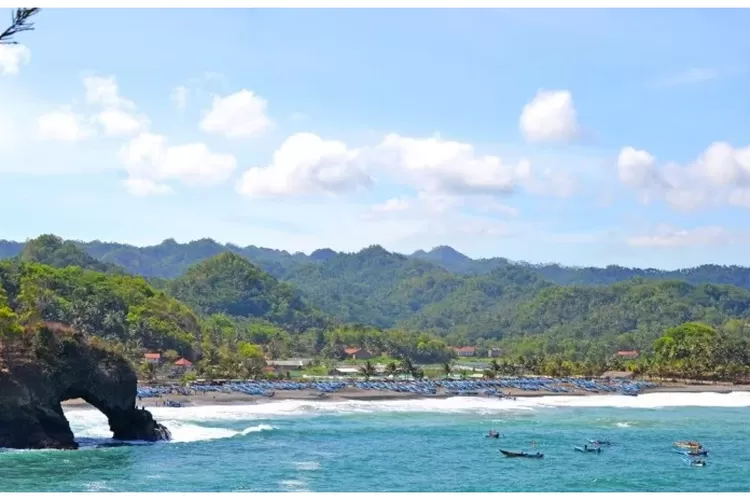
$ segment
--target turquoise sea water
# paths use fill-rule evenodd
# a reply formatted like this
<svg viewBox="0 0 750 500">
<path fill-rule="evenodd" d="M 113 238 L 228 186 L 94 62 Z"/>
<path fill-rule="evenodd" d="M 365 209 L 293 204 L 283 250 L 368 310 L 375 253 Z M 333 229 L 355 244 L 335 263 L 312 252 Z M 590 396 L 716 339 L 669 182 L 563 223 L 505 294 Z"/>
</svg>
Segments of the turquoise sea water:
<svg viewBox="0 0 750 500">
<path fill-rule="evenodd" d="M 750 491 L 750 393 L 725 394 L 649 394 L 636 397 L 610 396 L 530 398 L 510 402 L 480 398 L 378 402 L 319 402 L 281 401 L 255 405 L 151 409 L 174 432 L 174 442 L 103 448 L 109 441 L 105 417 L 92 409 L 66 412 L 83 449 L 76 451 L 0 451 L 0 491 L 332 491 L 355 492 L 386 491 L 421 492 L 444 491 Z M 709 451 L 709 465 L 703 469 L 686 466 L 670 445 L 677 440 L 700 440 Z M 587 439 L 609 439 L 615 444 L 599 455 L 573 452 L 573 446 L 584 444 Z M 533 451 L 532 441 L 546 456 L 541 460 L 503 458 L 497 448 Z M 505 436 L 498 440 L 484 437 L 489 428 L 500 430 Z"/>
</svg>

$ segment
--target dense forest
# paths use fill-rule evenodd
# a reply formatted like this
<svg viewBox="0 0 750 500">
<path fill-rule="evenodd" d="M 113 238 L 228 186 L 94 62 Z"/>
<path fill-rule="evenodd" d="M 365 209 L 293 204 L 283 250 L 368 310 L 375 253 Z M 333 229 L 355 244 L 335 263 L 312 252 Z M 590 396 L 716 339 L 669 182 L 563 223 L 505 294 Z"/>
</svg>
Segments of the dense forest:
<svg viewBox="0 0 750 500">
<path fill-rule="evenodd" d="M 447 246 L 406 256 L 373 246 L 356 253 L 339 253 L 325 248 L 307 255 L 253 247 L 224 246 L 207 239 L 183 245 L 170 239 L 157 246 L 141 248 L 118 244 L 69 242 L 48 234 L 26 243 L 0 242 L 0 285 L 0 326 L 42 320 L 71 324 L 76 330 L 113 345 L 135 360 L 144 349 L 155 349 L 194 359 L 206 370 L 239 366 L 258 367 L 241 359 L 257 359 L 260 352 L 274 357 L 313 356 L 342 359 L 345 346 L 358 345 L 394 358 L 408 358 L 421 363 L 447 362 L 453 355 L 448 346 L 501 347 L 507 356 L 594 363 L 604 363 L 617 349 L 638 349 L 655 356 L 654 341 L 671 328 L 694 321 L 719 330 L 750 315 L 750 292 L 744 287 L 747 269 L 710 266 L 671 272 L 618 268 L 580 269 L 512 263 L 504 259 L 472 260 Z"/>
</svg>

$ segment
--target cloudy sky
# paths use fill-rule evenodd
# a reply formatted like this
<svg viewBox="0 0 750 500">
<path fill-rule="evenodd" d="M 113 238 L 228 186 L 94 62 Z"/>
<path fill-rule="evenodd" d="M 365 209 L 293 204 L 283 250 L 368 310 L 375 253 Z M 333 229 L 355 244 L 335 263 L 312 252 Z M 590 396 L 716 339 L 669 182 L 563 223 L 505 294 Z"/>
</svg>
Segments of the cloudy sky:
<svg viewBox="0 0 750 500">
<path fill-rule="evenodd" d="M 66 238 L 152 244 L 171 237 L 183 242 L 208 236 L 220 241 L 308 252 L 321 247 L 352 251 L 374 243 L 402 253 L 446 243 L 473 257 L 500 256 L 531 261 L 586 265 L 617 264 L 674 268 L 710 262 L 750 264 L 750 67 L 750 13 L 742 11 L 349 10 L 46 10 L 39 15 L 35 31 L 19 35 L 20 46 L 0 46 L 0 238 L 20 240 L 50 231 Z"/>
</svg>

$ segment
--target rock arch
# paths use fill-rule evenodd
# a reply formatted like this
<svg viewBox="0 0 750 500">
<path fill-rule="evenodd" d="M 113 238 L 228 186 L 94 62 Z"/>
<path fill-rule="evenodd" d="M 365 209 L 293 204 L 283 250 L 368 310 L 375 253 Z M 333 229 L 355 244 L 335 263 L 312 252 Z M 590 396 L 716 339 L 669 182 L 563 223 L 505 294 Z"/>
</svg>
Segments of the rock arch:
<svg viewBox="0 0 750 500">
<path fill-rule="evenodd" d="M 78 445 L 60 404 L 66 400 L 80 398 L 95 407 L 107 417 L 115 439 L 156 441 L 171 439 L 168 429 L 155 421 L 150 412 L 136 408 L 137 377 L 127 362 L 119 355 L 90 345 L 80 337 L 61 333 L 48 326 L 42 326 L 24 346 L 16 342 L 10 347 L 6 341 L 3 347 L 2 369 L 0 373 L 0 447 L 32 449 L 39 448 L 77 449 Z"/>
</svg>

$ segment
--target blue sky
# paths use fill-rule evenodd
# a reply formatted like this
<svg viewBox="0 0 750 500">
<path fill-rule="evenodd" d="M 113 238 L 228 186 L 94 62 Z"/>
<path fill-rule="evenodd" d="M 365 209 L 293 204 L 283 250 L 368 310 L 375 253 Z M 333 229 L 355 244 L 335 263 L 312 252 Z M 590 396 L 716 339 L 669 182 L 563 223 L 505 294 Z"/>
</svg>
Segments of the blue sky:
<svg viewBox="0 0 750 500">
<path fill-rule="evenodd" d="M 521 260 L 582 265 L 618 264 L 675 268 L 710 262 L 750 264 L 748 214 L 750 207 L 749 98 L 747 11 L 639 10 L 78 10 L 42 10 L 35 31 L 18 37 L 24 48 L 0 48 L 0 238 L 22 240 L 48 231 L 67 238 L 153 244 L 172 236 L 180 242 L 200 238 L 308 252 L 323 247 L 352 251 L 376 243 L 402 253 L 446 243 L 473 257 L 501 256 Z"/>
</svg>

